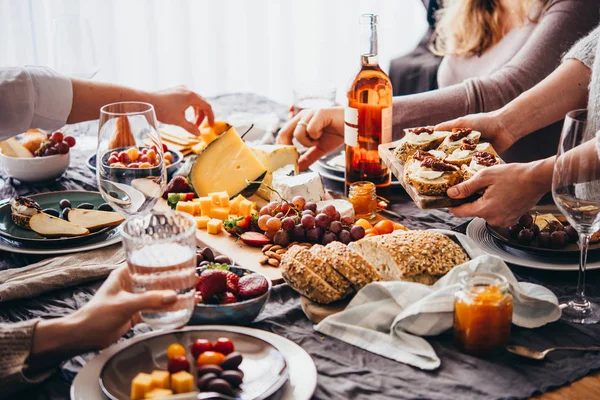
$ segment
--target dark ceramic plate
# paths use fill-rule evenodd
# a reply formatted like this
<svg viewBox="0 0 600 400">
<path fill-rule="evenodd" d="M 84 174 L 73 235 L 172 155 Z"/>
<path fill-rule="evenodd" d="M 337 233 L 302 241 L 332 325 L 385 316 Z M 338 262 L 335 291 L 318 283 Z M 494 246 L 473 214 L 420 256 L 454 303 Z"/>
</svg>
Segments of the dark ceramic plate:
<svg viewBox="0 0 600 400">
<path fill-rule="evenodd" d="M 182 153 L 178 151 L 173 150 L 169 150 L 173 155 L 173 162 L 167 168 L 167 173 L 169 177 L 173 175 L 179 168 L 184 157 Z M 88 158 L 86 163 L 89 169 L 96 175 L 97 159 L 96 153 Z M 113 168 L 116 170 L 125 172 L 146 171 L 151 171 L 154 169 L 150 168 L 141 170 L 139 170 L 128 168 Z M 116 149 L 106 153 L 103 158 L 107 161 L 111 152 L 114 151 L 119 151 L 125 149 Z"/>
<path fill-rule="evenodd" d="M 166 351 L 170 344 L 179 343 L 189 351 L 191 345 L 197 339 L 207 339 L 214 343 L 219 337 L 229 337 L 233 342 L 236 350 L 242 354 L 243 360 L 239 368 L 244 372 L 244 380 L 240 390 L 236 395 L 242 400 L 262 400 L 272 395 L 284 385 L 288 377 L 288 367 L 284 356 L 276 347 L 254 336 L 229 331 L 224 327 L 215 326 L 212 330 L 195 330 L 191 327 L 180 330 L 175 330 L 137 342 L 123 349 L 110 358 L 104 365 L 99 376 L 99 383 L 102 390 L 109 399 L 121 400 L 130 398 L 131 381 L 139 372 L 150 373 L 154 370 L 166 370 L 168 361 Z M 192 366 L 191 373 L 195 376 L 195 364 L 188 353 L 187 358 Z"/>
<path fill-rule="evenodd" d="M 6 238 L 20 243 L 32 245 L 58 245 L 65 246 L 86 241 L 117 228 L 115 227 L 107 227 L 94 231 L 87 235 L 74 237 L 46 238 L 31 230 L 25 229 L 20 227 L 13 222 L 11 215 L 11 207 L 7 200 L 0 207 L 0 235 Z M 91 203 L 96 208 L 106 202 L 98 192 L 80 191 L 60 191 L 56 192 L 43 193 L 27 196 L 39 203 L 42 209 L 53 208 L 60 212 L 59 202 L 63 199 L 68 199 L 74 208 L 83 203 Z"/>
<path fill-rule="evenodd" d="M 267 292 L 260 296 L 255 298 L 231 304 L 220 305 L 216 304 L 199 304 L 195 306 L 191 320 L 191 324 L 212 324 L 235 325 L 247 325 L 253 321 L 260 313 L 264 308 L 269 298 L 272 285 L 269 279 L 265 277 L 269 285 Z M 232 266 L 228 269 L 240 277 L 249 274 L 256 273 L 244 268 Z M 200 272 L 205 268 L 201 268 Z"/>
<path fill-rule="evenodd" d="M 337 157 L 343 157 L 345 151 L 336 151 L 323 157 L 310 167 L 311 170 L 317 172 L 325 178 L 340 182 L 345 182 L 345 167 L 341 165 L 336 161 Z M 396 177 L 392 173 L 391 182 L 391 186 L 401 186 Z M 342 160 L 344 166 L 346 160 Z"/>
<path fill-rule="evenodd" d="M 523 245 L 509 235 L 508 228 L 504 228 L 492 226 L 486 223 L 486 229 L 493 238 L 504 245 L 531 253 L 548 255 L 552 254 L 557 255 L 574 256 L 580 253 L 579 247 L 577 243 L 569 243 L 562 248 L 558 249 L 544 248 L 537 247 L 537 239 L 534 240 L 531 245 Z M 537 206 L 529 212 L 534 215 L 537 212 L 541 214 L 552 214 L 558 218 L 562 222 L 566 220 L 555 205 L 545 205 L 541 206 Z M 600 250 L 600 242 L 589 245 L 589 251 Z"/>
</svg>

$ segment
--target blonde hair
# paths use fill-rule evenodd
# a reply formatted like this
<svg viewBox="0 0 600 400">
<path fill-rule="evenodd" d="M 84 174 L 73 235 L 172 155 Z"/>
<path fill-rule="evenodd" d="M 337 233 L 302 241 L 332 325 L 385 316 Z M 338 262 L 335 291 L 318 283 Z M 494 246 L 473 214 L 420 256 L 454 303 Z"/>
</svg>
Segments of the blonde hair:
<svg viewBox="0 0 600 400">
<path fill-rule="evenodd" d="M 502 20 L 503 13 L 507 11 L 501 6 L 501 0 L 450 0 L 450 4 L 436 12 L 436 27 L 430 47 L 431 51 L 437 55 L 479 56 L 488 49 L 500 41 L 504 35 Z M 529 17 L 534 6 L 543 6 L 549 0 L 520 0 L 518 10 L 511 10 L 516 16 L 518 25 L 524 25 L 527 21 L 536 22 L 538 21 Z"/>
</svg>

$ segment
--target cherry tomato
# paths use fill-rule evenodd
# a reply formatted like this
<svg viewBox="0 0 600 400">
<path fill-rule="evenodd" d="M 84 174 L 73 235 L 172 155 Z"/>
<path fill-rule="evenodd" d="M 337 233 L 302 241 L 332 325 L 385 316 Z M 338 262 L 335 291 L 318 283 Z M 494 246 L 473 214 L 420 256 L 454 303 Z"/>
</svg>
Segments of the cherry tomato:
<svg viewBox="0 0 600 400">
<path fill-rule="evenodd" d="M 199 355 L 197 359 L 197 366 L 209 365 L 210 364 L 219 365 L 224 361 L 225 357 L 225 355 L 221 353 L 213 351 L 206 351 Z"/>
<path fill-rule="evenodd" d="M 192 344 L 191 348 L 191 352 L 194 358 L 196 359 L 200 356 L 199 355 L 205 352 L 213 350 L 213 346 L 211 342 L 209 340 L 203 339 L 198 339 Z"/>
<path fill-rule="evenodd" d="M 163 153 L 166 153 L 168 150 L 168 148 L 166 144 L 162 143 Z"/>
<path fill-rule="evenodd" d="M 167 349 L 167 357 L 170 359 L 174 359 L 174 358 L 183 356 L 184 357 L 186 356 L 186 352 L 185 348 L 181 345 L 177 343 L 172 343 L 174 344 L 169 345 Z"/>
<path fill-rule="evenodd" d="M 405 231 L 408 229 L 401 224 L 396 222 L 394 222 L 393 225 L 394 226 L 394 230 L 401 230 Z"/>
<path fill-rule="evenodd" d="M 232 341 L 228 338 L 226 338 L 222 337 L 222 338 L 217 339 L 213 347 L 214 351 L 227 355 L 233 352 L 234 350 L 234 345 Z"/>
<path fill-rule="evenodd" d="M 373 227 L 381 234 L 388 234 L 393 232 L 394 230 L 393 222 L 389 220 L 383 220 L 379 222 Z"/>
<path fill-rule="evenodd" d="M 169 360 L 167 370 L 172 374 L 181 371 L 185 371 L 189 372 L 190 370 L 190 364 L 186 357 L 184 356 L 179 356 L 181 357 L 176 357 Z"/>
<path fill-rule="evenodd" d="M 365 219 L 363 219 L 361 218 L 355 222 L 355 225 L 361 226 L 362 227 L 366 230 L 373 228 L 373 227 L 370 223 L 370 222 Z"/>
<path fill-rule="evenodd" d="M 375 236 L 380 234 L 377 229 L 373 228 L 365 230 L 365 238 L 366 236 L 366 235 L 370 235 Z"/>
</svg>

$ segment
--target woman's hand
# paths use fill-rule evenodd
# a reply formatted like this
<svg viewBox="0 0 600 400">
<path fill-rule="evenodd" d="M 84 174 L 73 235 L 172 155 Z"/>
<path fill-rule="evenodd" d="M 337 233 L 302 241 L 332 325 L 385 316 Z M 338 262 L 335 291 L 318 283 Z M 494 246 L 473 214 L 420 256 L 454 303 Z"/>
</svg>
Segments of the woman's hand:
<svg viewBox="0 0 600 400">
<path fill-rule="evenodd" d="M 478 172 L 475 176 L 464 182 L 448 189 L 447 193 L 449 197 L 459 199 L 466 198 L 478 192 L 483 191 L 483 195 L 475 201 L 449 209 L 456 217 L 480 217 L 485 219 L 490 225 L 507 227 L 516 223 L 520 217 L 538 203 L 542 196 L 551 189 L 553 158 L 525 164 L 506 164 L 489 167 Z"/>
<path fill-rule="evenodd" d="M 277 143 L 291 145 L 294 138 L 304 146 L 310 148 L 299 158 L 299 167 L 301 171 L 306 169 L 313 163 L 319 159 L 324 155 L 340 147 L 344 142 L 344 110 L 340 107 L 335 107 L 316 110 L 304 110 L 290 120 L 281 130 L 277 139 Z"/>
<path fill-rule="evenodd" d="M 198 127 L 205 117 L 207 118 L 210 126 L 212 126 L 214 121 L 214 117 L 212 109 L 209 103 L 202 97 L 196 93 L 187 89 L 183 86 L 177 86 L 177 87 L 151 93 L 149 102 L 153 104 L 155 108 L 157 119 L 161 122 L 180 126 L 196 136 L 200 135 Z M 194 123 L 188 121 L 185 116 L 185 112 L 189 107 L 193 108 L 195 115 Z"/>
<path fill-rule="evenodd" d="M 490 142 L 498 152 L 502 152 L 506 150 L 514 144 L 518 140 L 515 136 L 515 132 L 508 128 L 508 124 L 504 119 L 500 112 L 495 111 L 487 113 L 472 114 L 436 125 L 434 129 L 436 130 L 449 131 L 453 128 L 469 128 L 481 132 L 482 138 Z"/>
<path fill-rule="evenodd" d="M 60 318 L 41 321 L 36 327 L 32 349 L 28 364 L 34 367 L 42 367 L 52 361 L 56 362 L 82 352 L 99 350 L 108 346 L 115 342 L 139 321 L 139 312 L 143 310 L 161 310 L 174 303 L 177 299 L 176 293 L 172 290 L 150 291 L 136 294 L 132 293 L 132 280 L 126 265 L 113 271 L 91 300 L 84 306 L 73 314 Z"/>
</svg>

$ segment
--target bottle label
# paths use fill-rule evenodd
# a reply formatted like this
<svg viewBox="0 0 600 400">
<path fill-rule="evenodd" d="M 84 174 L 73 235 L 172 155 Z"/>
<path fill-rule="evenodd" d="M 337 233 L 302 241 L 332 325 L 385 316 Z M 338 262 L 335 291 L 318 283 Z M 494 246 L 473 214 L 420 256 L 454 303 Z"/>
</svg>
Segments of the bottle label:
<svg viewBox="0 0 600 400">
<path fill-rule="evenodd" d="M 349 124 L 345 124 L 344 135 L 345 144 L 349 146 L 357 146 L 358 144 L 358 128 L 353 127 L 348 125 Z"/>
<path fill-rule="evenodd" d="M 345 144 L 349 146 L 358 146 L 358 109 L 350 107 L 346 107 L 344 121 L 345 119 L 344 138 Z"/>
<path fill-rule="evenodd" d="M 381 137 L 381 143 L 388 143 L 392 142 L 392 107 L 382 108 L 381 115 L 381 130 L 382 128 Z"/>
</svg>

